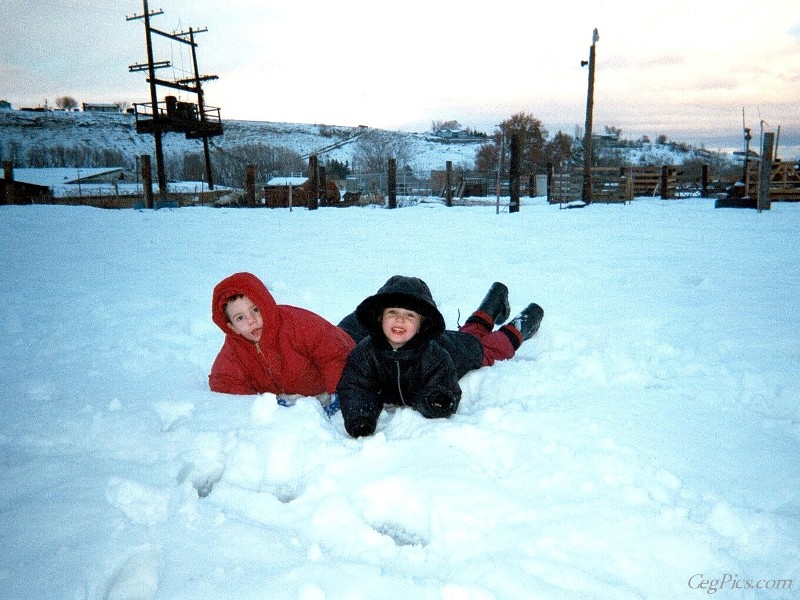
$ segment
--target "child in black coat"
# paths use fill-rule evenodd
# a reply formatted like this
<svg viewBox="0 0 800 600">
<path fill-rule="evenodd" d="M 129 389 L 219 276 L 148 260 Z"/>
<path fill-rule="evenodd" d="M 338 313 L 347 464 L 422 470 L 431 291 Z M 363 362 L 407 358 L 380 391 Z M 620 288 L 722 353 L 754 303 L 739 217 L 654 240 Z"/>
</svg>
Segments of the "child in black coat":
<svg viewBox="0 0 800 600">
<path fill-rule="evenodd" d="M 509 317 L 508 290 L 501 282 L 494 284 L 480 306 L 458 331 L 446 331 L 444 319 L 439 311 L 425 282 L 417 278 L 396 275 L 392 277 L 373 295 L 363 301 L 356 310 L 339 324 L 358 343 L 349 355 L 337 391 L 346 430 L 353 437 L 373 435 L 383 405 L 410 406 L 427 418 L 447 418 L 456 412 L 461 398 L 460 378 L 470 371 L 513 356 L 523 341 L 530 338 L 538 329 L 544 311 L 536 304 L 531 304 L 510 323 L 493 332 L 494 326 L 505 321 Z"/>
</svg>

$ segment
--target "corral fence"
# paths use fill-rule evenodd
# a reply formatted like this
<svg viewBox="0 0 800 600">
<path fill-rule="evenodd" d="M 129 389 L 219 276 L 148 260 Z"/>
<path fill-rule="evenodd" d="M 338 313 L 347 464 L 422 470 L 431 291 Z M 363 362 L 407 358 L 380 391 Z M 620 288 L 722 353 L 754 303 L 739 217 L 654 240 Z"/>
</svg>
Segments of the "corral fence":
<svg viewBox="0 0 800 600">
<path fill-rule="evenodd" d="M 462 199 L 469 197 L 491 196 L 497 193 L 498 177 L 496 171 L 478 171 L 457 169 L 449 172 L 449 197 Z M 414 173 L 401 171 L 396 176 L 396 190 L 398 195 L 412 197 L 425 197 L 432 196 L 444 198 L 448 196 L 448 170 L 431 170 L 429 177 L 420 176 Z M 359 194 L 363 197 L 384 197 L 389 189 L 387 173 L 350 174 L 345 180 L 345 194 Z M 534 196 L 546 194 L 544 175 L 522 175 L 520 187 L 522 195 Z M 507 196 L 509 191 L 508 179 L 505 177 L 500 180 L 500 193 Z"/>
<path fill-rule="evenodd" d="M 748 162 L 744 185 L 733 180 L 719 180 L 711 178 L 707 166 L 703 165 L 700 176 L 693 179 L 685 177 L 682 169 L 675 166 L 640 166 L 592 167 L 592 185 L 591 196 L 593 202 L 627 202 L 636 197 L 658 197 L 664 199 L 691 197 L 713 198 L 732 194 L 734 189 L 741 188 L 735 193 L 752 199 L 757 196 L 761 178 L 761 167 L 758 161 Z M 800 171 L 797 164 L 777 160 L 772 162 L 769 169 L 768 198 L 777 201 L 800 201 Z M 548 202 L 553 203 L 567 203 L 581 198 L 584 176 L 582 168 L 568 171 L 552 171 L 548 173 Z"/>
<path fill-rule="evenodd" d="M 763 167 L 753 160 L 740 176 L 746 181 L 713 180 L 706 165 L 691 172 L 675 166 L 638 166 L 596 167 L 592 169 L 592 202 L 627 202 L 637 197 L 659 197 L 665 199 L 688 197 L 716 197 L 731 196 L 734 191 L 740 197 L 755 198 L 761 185 L 762 173 L 769 173 L 768 198 L 777 201 L 800 201 L 800 166 L 795 163 L 767 160 Z M 429 197 L 446 199 L 449 204 L 474 204 L 484 198 L 510 195 L 508 176 L 498 177 L 497 171 L 480 171 L 450 168 L 446 170 L 434 170 L 421 174 L 404 168 L 390 177 L 390 173 L 353 174 L 337 184 L 345 193 L 327 199 L 321 204 L 328 206 L 353 206 L 384 203 L 393 194 L 404 198 L 403 202 Z M 107 184 L 104 188 L 101 184 L 83 185 L 80 193 L 74 197 L 55 197 L 49 188 L 15 182 L 9 166 L 8 172 L 0 182 L 0 204 L 20 204 L 35 203 L 89 205 L 108 208 L 138 207 L 144 185 Z M 584 176 L 582 169 L 559 170 L 549 167 L 547 173 L 519 174 L 519 196 L 546 196 L 549 203 L 568 203 L 581 199 Z M 170 184 L 169 204 L 179 206 L 203 204 L 254 206 L 283 206 L 281 202 L 267 203 L 267 191 L 261 203 L 256 200 L 255 174 L 250 169 L 245 178 L 248 192 L 243 196 L 234 189 L 209 191 L 202 183 L 197 190 Z M 295 187 L 295 205 L 301 204 L 300 189 Z"/>
<path fill-rule="evenodd" d="M 800 201 L 800 171 L 798 165 L 781 161 L 775 161 L 772 165 L 769 182 L 769 196 L 770 200 Z M 758 189 L 760 178 L 760 164 L 756 161 L 748 161 L 746 181 L 746 196 L 754 198 L 758 195 Z"/>
<path fill-rule="evenodd" d="M 638 196 L 659 196 L 663 198 L 676 198 L 678 189 L 678 168 L 673 166 L 652 167 L 648 166 L 624 166 L 620 167 L 592 167 L 592 184 L 591 197 L 593 202 L 627 202 Z M 563 203 L 582 198 L 584 178 L 583 170 L 577 168 L 569 171 L 559 172 L 554 171 L 548 175 L 549 183 L 548 202 L 553 203 Z"/>
</svg>

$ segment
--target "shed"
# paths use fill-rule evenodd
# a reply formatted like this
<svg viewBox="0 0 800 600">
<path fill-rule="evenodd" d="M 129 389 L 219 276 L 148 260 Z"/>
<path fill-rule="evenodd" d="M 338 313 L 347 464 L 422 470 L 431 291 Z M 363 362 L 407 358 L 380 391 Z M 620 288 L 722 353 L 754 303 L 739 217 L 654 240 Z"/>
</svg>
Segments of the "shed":
<svg viewBox="0 0 800 600">
<path fill-rule="evenodd" d="M 119 194 L 118 184 L 123 177 L 123 169 L 119 167 L 89 168 L 20 168 L 12 169 L 5 167 L 2 174 L 3 195 L 0 201 L 8 203 L 50 203 L 54 202 L 61 203 L 66 199 Z"/>
<path fill-rule="evenodd" d="M 307 206 L 311 195 L 311 183 L 308 177 L 274 177 L 268 181 L 264 188 L 264 195 L 266 206 L 271 208 L 284 207 L 290 207 L 289 194 L 291 189 L 291 206 Z M 323 205 L 334 205 L 339 204 L 341 197 L 340 190 L 334 181 L 326 179 L 324 189 L 320 191 L 320 200 Z"/>
<path fill-rule="evenodd" d="M 117 113 L 121 112 L 121 108 L 119 104 L 113 103 L 89 103 L 83 102 L 82 107 L 84 112 L 106 112 Z"/>
<path fill-rule="evenodd" d="M 0 178 L 0 204 L 21 204 L 48 203 L 52 198 L 52 194 L 47 186 L 33 184 Z"/>
<path fill-rule="evenodd" d="M 87 168 L 17 168 L 13 170 L 12 180 L 19 182 L 43 187 L 50 190 L 53 197 L 68 197 L 81 195 L 81 186 L 99 186 L 103 184 L 108 185 L 119 181 L 123 176 L 123 167 Z"/>
</svg>

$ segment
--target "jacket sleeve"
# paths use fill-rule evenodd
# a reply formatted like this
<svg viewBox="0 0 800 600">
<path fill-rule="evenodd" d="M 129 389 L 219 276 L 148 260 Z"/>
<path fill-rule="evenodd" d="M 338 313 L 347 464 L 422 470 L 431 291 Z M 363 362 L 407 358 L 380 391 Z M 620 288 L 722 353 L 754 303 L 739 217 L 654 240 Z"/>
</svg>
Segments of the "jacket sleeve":
<svg viewBox="0 0 800 600">
<path fill-rule="evenodd" d="M 326 393 L 334 393 L 341 377 L 348 355 L 355 345 L 353 339 L 341 329 L 315 313 L 304 309 L 294 308 L 302 318 L 293 320 L 297 325 L 295 335 L 299 342 L 297 350 L 304 353 L 309 361 L 316 365 L 323 379 Z"/>
<path fill-rule="evenodd" d="M 413 400 L 413 407 L 427 418 L 446 418 L 455 413 L 459 405 L 462 393 L 458 380 L 458 373 L 450 354 L 436 342 L 431 342 L 427 348 L 423 358 L 422 382 Z"/>
<path fill-rule="evenodd" d="M 371 349 L 370 339 L 361 342 L 349 355 L 337 389 L 342 414 L 346 425 L 358 417 L 365 417 L 377 421 L 383 407 L 383 401 L 379 393 L 380 385 L 377 364 Z"/>
<path fill-rule="evenodd" d="M 209 376 L 209 386 L 212 391 L 223 393 L 243 395 L 252 395 L 258 393 L 242 365 L 237 359 L 230 342 L 226 339 L 212 366 Z"/>
</svg>

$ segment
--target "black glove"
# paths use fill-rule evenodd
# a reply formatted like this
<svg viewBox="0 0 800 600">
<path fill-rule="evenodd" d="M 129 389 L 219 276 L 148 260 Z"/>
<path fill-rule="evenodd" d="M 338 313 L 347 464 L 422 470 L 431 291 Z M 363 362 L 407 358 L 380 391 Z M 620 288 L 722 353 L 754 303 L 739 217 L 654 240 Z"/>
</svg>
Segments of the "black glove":
<svg viewBox="0 0 800 600">
<path fill-rule="evenodd" d="M 345 419 L 345 428 L 350 436 L 354 438 L 369 436 L 373 434 L 376 428 L 377 420 L 365 415 L 359 415 Z"/>
<path fill-rule="evenodd" d="M 442 386 L 434 386 L 423 391 L 419 396 L 415 407 L 417 411 L 427 418 L 446 418 L 454 414 L 458 406 L 458 399 L 452 391 Z"/>
</svg>

